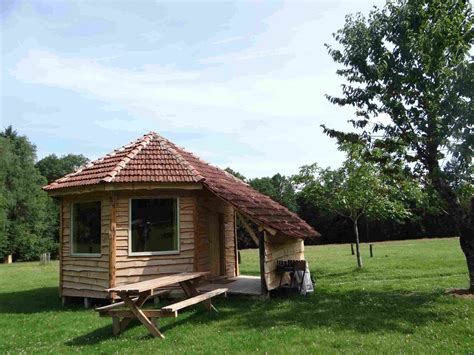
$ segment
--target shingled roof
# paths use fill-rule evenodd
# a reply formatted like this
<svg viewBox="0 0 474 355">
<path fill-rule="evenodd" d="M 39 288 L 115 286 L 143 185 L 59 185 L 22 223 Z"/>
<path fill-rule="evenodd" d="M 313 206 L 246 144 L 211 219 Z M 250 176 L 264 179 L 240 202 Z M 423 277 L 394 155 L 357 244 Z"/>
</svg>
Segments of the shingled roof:
<svg viewBox="0 0 474 355">
<path fill-rule="evenodd" d="M 258 192 L 242 181 L 224 171 L 205 162 L 193 154 L 177 146 L 154 132 L 150 132 L 137 140 L 116 150 L 109 154 L 43 187 L 47 191 L 108 183 L 135 183 L 146 182 L 169 183 L 201 183 L 216 195 L 230 203 L 243 214 L 257 222 L 289 236 L 301 238 L 319 236 L 318 232 L 295 214 L 265 195 Z"/>
</svg>

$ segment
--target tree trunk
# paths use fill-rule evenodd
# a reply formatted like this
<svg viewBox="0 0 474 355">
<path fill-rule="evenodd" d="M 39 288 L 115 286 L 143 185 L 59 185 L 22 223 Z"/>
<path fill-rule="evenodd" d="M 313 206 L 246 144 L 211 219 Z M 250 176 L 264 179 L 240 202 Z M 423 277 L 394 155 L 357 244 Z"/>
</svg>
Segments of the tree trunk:
<svg viewBox="0 0 474 355">
<path fill-rule="evenodd" d="M 363 267 L 362 260 L 360 253 L 360 244 L 359 239 L 358 224 L 357 219 L 353 221 L 353 225 L 356 242 L 356 250 L 357 264 L 359 268 L 361 268 Z"/>
<path fill-rule="evenodd" d="M 474 230 L 473 225 L 474 220 L 473 216 L 474 210 L 474 198 L 471 198 L 471 211 L 470 215 L 465 212 L 462 207 L 458 198 L 453 189 L 443 177 L 438 166 L 430 175 L 433 186 L 440 196 L 447 203 L 447 211 L 453 220 L 460 239 L 460 245 L 466 259 L 470 280 L 469 289 L 474 292 Z"/>
</svg>

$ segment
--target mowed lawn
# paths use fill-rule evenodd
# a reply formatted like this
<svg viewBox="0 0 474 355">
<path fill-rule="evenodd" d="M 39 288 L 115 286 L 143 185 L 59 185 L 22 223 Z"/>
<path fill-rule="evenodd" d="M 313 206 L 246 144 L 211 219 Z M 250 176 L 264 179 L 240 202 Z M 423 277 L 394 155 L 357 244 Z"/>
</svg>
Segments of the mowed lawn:
<svg viewBox="0 0 474 355">
<path fill-rule="evenodd" d="M 350 255 L 350 245 L 324 246 L 311 246 L 306 248 L 306 258 L 309 262 L 312 274 L 317 278 L 316 293 L 310 296 L 262 301 L 231 298 L 216 300 L 219 316 L 210 316 L 198 306 L 181 313 L 177 319 L 162 319 L 161 324 L 166 340 L 152 339 L 145 328 L 138 323 L 117 337 L 113 337 L 110 318 L 101 318 L 92 310 L 84 310 L 80 304 L 62 307 L 58 298 L 58 263 L 40 267 L 37 263 L 21 263 L 0 266 L 0 353 L 36 352 L 141 353 L 147 352 L 166 353 L 335 353 L 446 353 L 469 354 L 474 352 L 474 300 L 457 298 L 445 293 L 447 288 L 467 287 L 467 274 L 465 261 L 457 238 L 446 239 L 377 243 L 374 248 L 375 258 L 368 258 L 368 245 L 363 245 L 364 270 L 356 271 L 354 256 Z M 258 258 L 256 250 L 242 251 L 242 273 L 258 275 Z"/>
</svg>

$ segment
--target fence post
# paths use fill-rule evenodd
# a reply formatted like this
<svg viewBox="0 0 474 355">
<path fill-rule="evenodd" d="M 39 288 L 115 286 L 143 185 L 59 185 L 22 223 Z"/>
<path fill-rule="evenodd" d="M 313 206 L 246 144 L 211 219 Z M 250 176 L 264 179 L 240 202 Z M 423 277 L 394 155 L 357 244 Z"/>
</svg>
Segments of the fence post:
<svg viewBox="0 0 474 355">
<path fill-rule="evenodd" d="M 370 244 L 370 257 L 373 257 L 373 246 L 374 245 Z"/>
<path fill-rule="evenodd" d="M 351 255 L 355 255 L 354 250 L 353 244 L 351 242 Z"/>
</svg>

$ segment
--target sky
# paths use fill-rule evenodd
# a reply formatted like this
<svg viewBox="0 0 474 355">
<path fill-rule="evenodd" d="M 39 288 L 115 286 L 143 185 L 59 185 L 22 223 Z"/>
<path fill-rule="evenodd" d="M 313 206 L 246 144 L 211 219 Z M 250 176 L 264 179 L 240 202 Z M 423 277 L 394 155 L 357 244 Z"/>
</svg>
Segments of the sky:
<svg viewBox="0 0 474 355">
<path fill-rule="evenodd" d="M 371 1 L 255 2 L 251 1 L 223 2 L 119 0 L 73 1 L 22 1 L 2 0 L 0 16 L 1 69 L 0 74 L 0 130 L 9 125 L 36 144 L 38 159 L 50 154 L 83 154 L 91 159 L 96 159 L 152 130 L 219 167 L 230 167 L 250 178 L 281 173 L 287 175 L 296 174 L 300 166 L 316 162 L 322 167 L 337 167 L 344 158 L 333 140 L 322 133 L 321 124 L 338 129 L 352 129 L 347 122 L 353 114 L 353 109 L 336 106 L 327 101 L 325 94 L 339 95 L 342 81 L 334 72 L 338 68 L 327 53 L 324 43 L 335 44 L 331 34 L 344 25 L 344 15 L 360 11 L 367 14 L 374 5 L 382 5 L 382 1 Z"/>
</svg>

